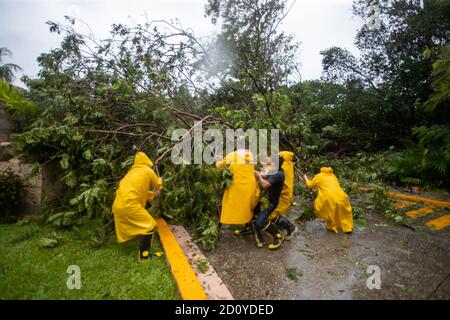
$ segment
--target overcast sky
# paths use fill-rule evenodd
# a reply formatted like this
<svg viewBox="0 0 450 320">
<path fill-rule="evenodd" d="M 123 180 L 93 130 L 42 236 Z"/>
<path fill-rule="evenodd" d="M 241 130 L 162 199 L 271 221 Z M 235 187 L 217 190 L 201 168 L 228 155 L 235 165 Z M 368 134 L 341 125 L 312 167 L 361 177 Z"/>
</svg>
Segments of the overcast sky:
<svg viewBox="0 0 450 320">
<path fill-rule="evenodd" d="M 207 0 L 0 0 L 0 47 L 8 47 L 14 54 L 10 61 L 19 65 L 24 69 L 24 73 L 30 76 L 35 76 L 39 69 L 36 59 L 40 53 L 45 52 L 58 46 L 60 40 L 56 34 L 50 32 L 45 22 L 49 20 L 60 22 L 64 22 L 64 15 L 78 16 L 90 26 L 97 38 L 107 37 L 111 24 L 120 22 L 127 23 L 145 21 L 145 15 L 151 20 L 160 20 L 179 19 L 183 27 L 192 29 L 198 37 L 206 36 L 217 30 L 204 15 L 204 6 Z M 353 44 L 356 32 L 363 22 L 351 15 L 352 0 L 296 0 L 282 27 L 286 32 L 294 34 L 296 40 L 301 42 L 299 60 L 301 73 L 304 80 L 320 78 L 322 71 L 320 51 L 333 46 L 345 47 L 356 55 L 357 51 Z M 16 79 L 16 84 L 21 85 L 20 81 Z"/>
</svg>

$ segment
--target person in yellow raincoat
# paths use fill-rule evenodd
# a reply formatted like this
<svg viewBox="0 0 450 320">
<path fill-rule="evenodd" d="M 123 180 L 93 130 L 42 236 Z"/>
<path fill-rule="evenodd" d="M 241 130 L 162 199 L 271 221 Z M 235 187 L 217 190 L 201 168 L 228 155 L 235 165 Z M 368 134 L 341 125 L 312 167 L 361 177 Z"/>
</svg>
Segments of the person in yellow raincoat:
<svg viewBox="0 0 450 320">
<path fill-rule="evenodd" d="M 278 154 L 284 159 L 282 166 L 285 176 L 285 178 L 278 205 L 275 210 L 270 216 L 269 220 L 279 227 L 286 230 L 286 234 L 285 239 L 289 241 L 297 230 L 296 226 L 289 221 L 285 216 L 288 210 L 292 204 L 294 189 L 294 153 L 287 151 L 282 151 Z"/>
<path fill-rule="evenodd" d="M 316 216 L 326 221 L 326 228 L 330 231 L 337 233 L 339 229 L 346 233 L 350 234 L 353 229 L 353 223 L 352 210 L 348 196 L 340 186 L 339 182 L 331 167 L 322 167 L 319 174 L 314 177 L 313 180 L 309 180 L 306 175 L 304 176 L 305 182 L 309 188 L 318 188 L 318 195 L 315 201 L 314 208 Z"/>
<path fill-rule="evenodd" d="M 233 180 L 231 185 L 225 191 L 222 199 L 222 203 L 220 219 L 221 224 L 241 225 L 249 223 L 253 216 L 253 211 L 259 200 L 260 191 L 255 178 L 254 173 L 253 154 L 248 150 L 241 149 L 230 153 L 222 160 L 216 163 L 217 169 L 228 167 L 233 175 Z"/>
<path fill-rule="evenodd" d="M 140 236 L 139 260 L 144 260 L 154 256 L 160 256 L 162 253 L 150 253 L 154 231 L 156 226 L 156 221 L 145 208 L 147 202 L 151 202 L 154 198 L 158 196 L 162 185 L 162 181 L 152 169 L 153 163 L 144 152 L 138 152 L 135 156 L 134 162 L 131 168 L 120 182 L 116 194 L 112 209 L 113 210 L 116 234 L 119 244 Z M 151 188 L 156 191 L 150 191 Z"/>
</svg>

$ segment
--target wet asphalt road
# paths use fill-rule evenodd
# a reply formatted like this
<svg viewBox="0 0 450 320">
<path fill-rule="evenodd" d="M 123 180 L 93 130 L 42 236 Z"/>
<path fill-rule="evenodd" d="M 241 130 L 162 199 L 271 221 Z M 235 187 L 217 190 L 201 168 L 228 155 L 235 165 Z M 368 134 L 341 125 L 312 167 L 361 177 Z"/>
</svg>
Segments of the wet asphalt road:
<svg viewBox="0 0 450 320">
<path fill-rule="evenodd" d="M 214 251 L 205 253 L 209 260 L 230 290 L 235 299 L 296 299 L 300 300 L 313 299 L 450 299 L 450 228 L 437 232 L 420 225 L 416 226 L 415 232 L 374 213 L 361 214 L 361 220 L 355 224 L 354 235 L 334 234 L 327 231 L 321 221 L 315 220 L 297 225 L 299 230 L 294 238 L 276 251 L 270 251 L 266 248 L 257 249 L 251 236 L 237 237 L 232 234 L 232 229 L 224 228 L 218 246 Z M 372 265 L 379 267 L 380 272 L 381 288 L 370 290 L 366 284 L 368 277 L 367 268 Z M 295 209 L 291 211 L 291 219 L 299 214 Z"/>
</svg>

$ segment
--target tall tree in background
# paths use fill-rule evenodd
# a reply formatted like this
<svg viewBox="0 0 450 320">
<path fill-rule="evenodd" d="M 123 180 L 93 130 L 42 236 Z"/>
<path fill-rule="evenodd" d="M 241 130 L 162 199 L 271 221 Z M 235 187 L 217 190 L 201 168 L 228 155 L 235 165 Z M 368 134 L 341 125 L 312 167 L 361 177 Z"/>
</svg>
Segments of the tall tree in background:
<svg viewBox="0 0 450 320">
<path fill-rule="evenodd" d="M 366 23 L 358 32 L 355 41 L 357 47 L 362 55 L 357 59 L 344 49 L 335 47 L 322 52 L 323 56 L 324 76 L 325 80 L 346 82 L 350 80 L 358 79 L 377 92 L 395 111 L 391 117 L 392 121 L 401 126 L 401 130 L 408 135 L 411 127 L 426 122 L 427 115 L 419 111 L 419 107 L 426 101 L 432 92 L 431 82 L 432 66 L 438 55 L 434 54 L 424 55 L 425 50 L 434 47 L 442 47 L 449 43 L 450 35 L 450 0 L 391 0 L 385 1 L 363 0 L 354 0 L 353 11 L 355 15 L 367 21 L 368 16 L 374 6 L 380 9 L 380 28 L 374 28 Z"/>
<path fill-rule="evenodd" d="M 221 92 L 235 108 L 242 109 L 242 103 L 250 106 L 253 112 L 258 110 L 255 101 L 259 101 L 273 126 L 274 122 L 275 105 L 273 94 L 280 86 L 288 84 L 292 76 L 297 73 L 296 58 L 298 43 L 293 42 L 293 36 L 280 31 L 280 26 L 292 6 L 287 0 L 258 0 L 252 1 L 230 0 L 209 0 L 205 8 L 206 16 L 210 17 L 214 24 L 221 23 L 221 31 L 211 46 L 210 54 L 205 57 L 203 67 L 210 69 L 215 74 L 219 74 L 222 84 Z M 232 96 L 238 98 L 233 100 Z"/>
<path fill-rule="evenodd" d="M 429 100 L 425 103 L 426 111 L 432 111 L 445 109 L 447 112 L 447 120 L 449 117 L 448 112 L 450 108 L 448 108 L 448 104 L 450 101 L 450 44 L 447 46 L 426 51 L 425 54 L 429 55 L 438 49 L 438 58 L 433 65 L 432 87 L 433 91 L 431 95 Z"/>
<path fill-rule="evenodd" d="M 0 50 L 0 79 L 2 79 L 10 83 L 14 80 L 14 73 L 22 70 L 22 68 L 15 64 L 9 63 L 4 64 L 2 63 L 3 57 L 8 57 L 12 55 L 11 51 L 7 48 L 5 47 L 1 47 Z"/>
</svg>

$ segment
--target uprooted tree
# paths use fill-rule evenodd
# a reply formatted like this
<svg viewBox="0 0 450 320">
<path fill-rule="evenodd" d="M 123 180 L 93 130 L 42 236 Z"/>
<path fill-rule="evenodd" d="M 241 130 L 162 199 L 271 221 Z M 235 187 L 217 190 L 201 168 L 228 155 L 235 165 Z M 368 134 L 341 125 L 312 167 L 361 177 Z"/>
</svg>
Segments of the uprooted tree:
<svg viewBox="0 0 450 320">
<path fill-rule="evenodd" d="M 70 226 L 83 217 L 99 217 L 107 221 L 112 220 L 111 207 L 117 183 L 131 165 L 136 151 L 145 151 L 156 163 L 159 173 L 165 180 L 164 193 L 155 204 L 158 214 L 193 226 L 197 237 L 206 247 L 212 248 L 218 235 L 218 216 L 221 194 L 230 181 L 230 173 L 207 165 L 182 165 L 175 168 L 170 159 L 170 151 L 175 145 L 170 136 L 173 130 L 179 128 L 192 129 L 194 122 L 201 122 L 203 129 L 216 128 L 220 130 L 237 127 L 248 128 L 257 123 L 282 123 L 281 116 L 275 110 L 281 100 L 287 109 L 289 101 L 275 91 L 289 74 L 288 66 L 296 48 L 290 44 L 293 38 L 277 34 L 276 26 L 284 17 L 285 1 L 259 1 L 263 6 L 254 9 L 250 7 L 236 13 L 233 19 L 241 20 L 250 34 L 243 34 L 222 44 L 229 46 L 231 51 L 240 50 L 242 61 L 236 63 L 236 67 L 218 72 L 213 80 L 206 70 L 213 63 L 209 48 L 217 43 L 200 43 L 193 34 L 178 25 L 164 21 L 152 22 L 130 26 L 119 24 L 113 25 L 110 39 L 98 40 L 91 34 L 78 34 L 71 26 L 49 22 L 50 31 L 63 35 L 61 46 L 37 58 L 41 69 L 36 79 L 23 78 L 29 89 L 26 95 L 37 106 L 39 113 L 32 125 L 14 139 L 15 146 L 24 161 L 39 164 L 53 164 L 60 172 L 60 178 L 64 185 L 58 198 L 47 207 L 48 221 L 57 226 Z M 217 100 L 224 86 L 245 97 L 231 109 L 226 99 Z M 245 45 L 254 45 L 255 37 L 262 37 L 265 48 L 261 47 L 263 58 L 256 62 L 253 51 L 245 51 Z M 251 22 L 242 20 L 247 9 L 253 10 L 264 19 L 257 25 L 247 25 Z M 225 39 L 231 32 L 225 29 L 217 38 Z"/>
</svg>

